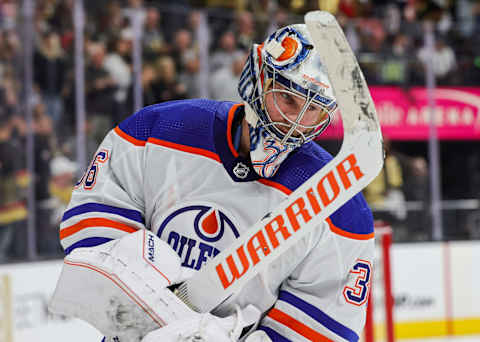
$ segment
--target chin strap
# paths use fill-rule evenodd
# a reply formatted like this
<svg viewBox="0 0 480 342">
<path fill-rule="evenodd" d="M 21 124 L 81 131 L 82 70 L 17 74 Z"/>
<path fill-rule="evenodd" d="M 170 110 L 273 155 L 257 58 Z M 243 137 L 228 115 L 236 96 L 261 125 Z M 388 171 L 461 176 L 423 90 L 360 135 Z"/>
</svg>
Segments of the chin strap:
<svg viewBox="0 0 480 342">
<path fill-rule="evenodd" d="M 249 103 L 244 101 L 245 109 L 245 118 L 250 127 L 256 127 L 258 122 L 258 118 L 254 111 L 250 105 Z"/>
</svg>

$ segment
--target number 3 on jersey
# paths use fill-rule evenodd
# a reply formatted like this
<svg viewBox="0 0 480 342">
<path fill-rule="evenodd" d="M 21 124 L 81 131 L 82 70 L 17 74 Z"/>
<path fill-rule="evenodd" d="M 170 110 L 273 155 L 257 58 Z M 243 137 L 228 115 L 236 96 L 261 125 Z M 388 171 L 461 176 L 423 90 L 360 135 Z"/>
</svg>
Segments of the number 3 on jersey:
<svg viewBox="0 0 480 342">
<path fill-rule="evenodd" d="M 352 268 L 350 274 L 356 275 L 355 281 L 355 285 L 353 287 L 347 286 L 344 287 L 343 293 L 345 300 L 349 303 L 359 306 L 363 305 L 367 301 L 370 290 L 370 283 L 372 271 L 371 263 L 365 260 L 358 259 L 356 263 Z"/>
<path fill-rule="evenodd" d="M 83 188 L 87 190 L 91 189 L 95 186 L 97 177 L 100 170 L 100 166 L 108 160 L 109 156 L 109 150 L 103 149 L 97 152 L 91 163 L 89 167 L 80 180 L 75 184 L 75 188 L 81 187 L 83 182 Z"/>
</svg>

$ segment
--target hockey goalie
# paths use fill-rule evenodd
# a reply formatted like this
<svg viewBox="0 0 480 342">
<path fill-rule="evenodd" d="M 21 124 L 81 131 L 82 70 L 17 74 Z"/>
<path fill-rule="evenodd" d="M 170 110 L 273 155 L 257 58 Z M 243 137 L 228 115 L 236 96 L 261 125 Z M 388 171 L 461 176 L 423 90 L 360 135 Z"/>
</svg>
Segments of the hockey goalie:
<svg viewBox="0 0 480 342">
<path fill-rule="evenodd" d="M 348 185 L 366 174 L 361 159 L 352 154 L 336 167 L 341 173 L 338 181 L 331 172 L 305 190 L 305 197 L 298 197 L 296 191 L 329 165 L 333 158 L 313 140 L 327 128 L 339 105 L 343 116 L 349 116 L 338 99 L 340 95 L 354 97 L 356 107 L 376 124 L 370 103 L 337 88 L 321 55 L 322 49 L 334 49 L 319 45 L 307 24 L 296 24 L 279 29 L 261 44 L 252 46 L 237 88 L 243 102 L 237 103 L 196 99 L 161 103 L 143 108 L 110 131 L 99 147 L 88 169 L 76 185 L 60 226 L 60 238 L 66 254 L 63 270 L 50 305 L 50 311 L 86 320 L 105 335 L 105 341 L 135 342 L 204 341 L 358 341 L 364 324 L 371 279 L 374 239 L 372 214 L 358 189 L 326 218 L 315 220 Z M 223 286 L 218 290 L 195 280 L 202 272 L 206 279 L 213 279 L 207 267 L 236 241 L 244 238 L 248 228 L 262 221 L 264 229 L 254 234 L 227 259 L 224 268 L 217 266 Z M 197 302 L 216 300 L 214 307 L 204 310 L 182 299 L 181 289 L 186 282 Z M 223 290 L 248 273 L 248 278 L 236 292 L 224 295 Z M 353 86 L 368 94 L 361 74 Z M 288 248 L 281 247 L 298 232 L 304 234 Z M 260 269 L 255 268 L 267 257 L 272 259 Z M 283 204 L 285 216 L 273 214 Z M 376 136 L 369 144 L 375 148 L 380 145 Z M 303 224 L 314 222 L 315 228 L 307 230 Z M 354 152 L 357 144 L 353 139 L 348 147 Z M 355 121 L 363 119 L 355 113 Z M 370 155 L 379 154 L 376 148 Z"/>
</svg>

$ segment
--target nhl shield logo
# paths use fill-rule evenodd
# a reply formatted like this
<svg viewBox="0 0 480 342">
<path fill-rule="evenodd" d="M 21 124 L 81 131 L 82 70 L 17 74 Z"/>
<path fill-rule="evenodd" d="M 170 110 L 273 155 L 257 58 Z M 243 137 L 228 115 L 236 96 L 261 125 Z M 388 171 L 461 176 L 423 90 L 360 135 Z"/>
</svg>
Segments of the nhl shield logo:
<svg viewBox="0 0 480 342">
<path fill-rule="evenodd" d="M 243 163 L 240 162 L 239 161 L 233 169 L 233 174 L 234 172 L 235 176 L 241 179 L 245 179 L 248 175 L 249 171 L 250 171 L 248 166 Z"/>
</svg>

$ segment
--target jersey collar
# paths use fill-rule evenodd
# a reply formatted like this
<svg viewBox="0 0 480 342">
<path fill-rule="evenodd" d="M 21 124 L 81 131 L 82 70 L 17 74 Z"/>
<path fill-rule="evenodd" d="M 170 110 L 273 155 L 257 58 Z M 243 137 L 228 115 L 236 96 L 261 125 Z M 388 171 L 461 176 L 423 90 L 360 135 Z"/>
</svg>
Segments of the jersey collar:
<svg viewBox="0 0 480 342">
<path fill-rule="evenodd" d="M 245 115 L 245 109 L 243 104 L 234 104 L 230 108 L 227 113 L 223 112 L 217 112 L 214 125 L 215 141 L 215 148 L 222 164 L 233 181 L 238 182 L 246 182 L 258 180 L 260 177 L 254 170 L 250 158 L 241 157 L 234 145 L 233 139 L 236 129 L 242 129 L 240 127 Z"/>
</svg>

